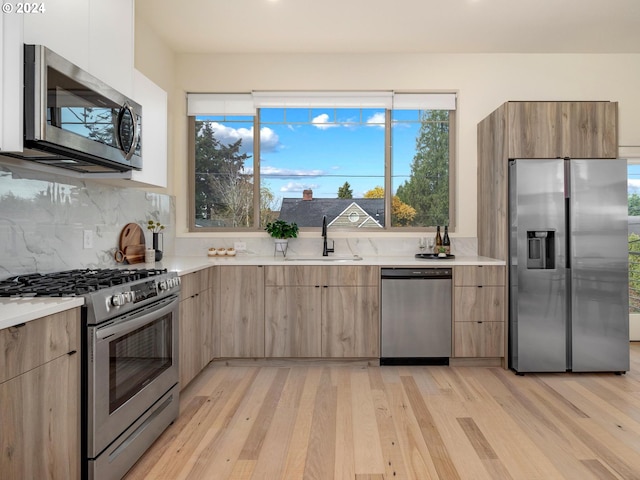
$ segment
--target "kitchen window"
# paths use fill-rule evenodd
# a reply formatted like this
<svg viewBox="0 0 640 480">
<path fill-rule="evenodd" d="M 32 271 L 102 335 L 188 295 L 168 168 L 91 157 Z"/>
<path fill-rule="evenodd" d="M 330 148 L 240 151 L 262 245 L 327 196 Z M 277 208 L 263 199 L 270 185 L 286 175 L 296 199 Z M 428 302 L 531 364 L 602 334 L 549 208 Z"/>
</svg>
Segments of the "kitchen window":
<svg viewBox="0 0 640 480">
<path fill-rule="evenodd" d="M 453 230 L 454 209 L 453 200 L 454 170 L 455 94 L 407 94 L 387 92 L 264 92 L 250 94 L 189 94 L 190 231 L 261 230 L 268 221 L 278 218 L 297 223 L 302 229 L 322 226 L 322 216 L 326 214 L 329 227 L 335 229 L 376 231 L 418 228 L 422 230 L 445 224 Z"/>
</svg>

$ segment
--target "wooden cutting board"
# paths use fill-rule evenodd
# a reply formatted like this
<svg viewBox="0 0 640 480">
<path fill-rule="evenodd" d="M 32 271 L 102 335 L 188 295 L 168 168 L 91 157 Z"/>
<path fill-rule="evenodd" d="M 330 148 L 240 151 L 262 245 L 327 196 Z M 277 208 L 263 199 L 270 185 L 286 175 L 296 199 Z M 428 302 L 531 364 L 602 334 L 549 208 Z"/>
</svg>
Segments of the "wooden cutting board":
<svg viewBox="0 0 640 480">
<path fill-rule="evenodd" d="M 144 232 L 140 225 L 133 223 L 127 223 L 123 229 L 120 235 L 119 249 L 124 255 L 124 260 L 131 264 L 144 262 L 145 242 Z"/>
</svg>

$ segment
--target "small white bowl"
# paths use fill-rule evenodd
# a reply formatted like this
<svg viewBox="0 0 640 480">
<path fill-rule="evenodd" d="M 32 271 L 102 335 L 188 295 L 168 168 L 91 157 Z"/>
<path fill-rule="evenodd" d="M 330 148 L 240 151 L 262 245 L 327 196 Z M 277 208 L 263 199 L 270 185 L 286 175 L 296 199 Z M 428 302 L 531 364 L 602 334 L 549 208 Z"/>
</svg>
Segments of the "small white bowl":
<svg viewBox="0 0 640 480">
<path fill-rule="evenodd" d="M 217 254 L 218 255 L 223 256 L 227 254 L 227 252 L 225 248 L 219 248 L 216 250 Z"/>
<path fill-rule="evenodd" d="M 208 256 L 216 256 L 217 254 L 217 250 L 214 248 L 209 248 L 208 251 Z"/>
<path fill-rule="evenodd" d="M 236 254 L 236 250 L 233 248 L 228 248 L 226 251 L 226 255 L 229 256 L 235 256 Z"/>
</svg>

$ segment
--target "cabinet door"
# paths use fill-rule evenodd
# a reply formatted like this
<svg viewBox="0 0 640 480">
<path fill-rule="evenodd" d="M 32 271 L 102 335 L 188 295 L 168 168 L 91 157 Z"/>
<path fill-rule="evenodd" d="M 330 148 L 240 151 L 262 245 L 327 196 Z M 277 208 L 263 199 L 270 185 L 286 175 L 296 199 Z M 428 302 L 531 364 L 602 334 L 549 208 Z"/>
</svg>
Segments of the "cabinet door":
<svg viewBox="0 0 640 480">
<path fill-rule="evenodd" d="M 565 121 L 563 125 L 563 140 L 561 157 L 582 158 L 617 158 L 618 154 L 617 123 L 617 102 L 562 102 L 562 116 Z"/>
<path fill-rule="evenodd" d="M 23 151 L 23 84 L 23 15 L 17 14 L 3 14 L 0 18 L 0 151 Z"/>
<path fill-rule="evenodd" d="M 337 286 L 343 285 L 350 286 L 375 286 L 379 285 L 380 277 L 379 267 L 375 266 L 329 266 L 325 267 L 317 267 L 322 273 L 322 285 Z"/>
<path fill-rule="evenodd" d="M 264 357 L 264 281 L 263 268 L 259 266 L 220 266 L 220 327 L 221 357 L 243 358 Z"/>
<path fill-rule="evenodd" d="M 454 269 L 454 286 L 505 286 L 505 266 L 495 266 L 479 265 L 477 266 L 456 266 Z"/>
<path fill-rule="evenodd" d="M 12 379 L 0 384 L 0 423 L 2 430 L 0 437 L 0 477 L 10 479 L 78 479 L 80 467 L 80 447 L 79 443 L 80 425 L 80 403 L 79 380 L 80 374 L 79 353 L 64 355 Z"/>
<path fill-rule="evenodd" d="M 321 357 L 321 288 L 313 286 L 278 286 L 276 287 L 265 287 L 265 357 Z"/>
<path fill-rule="evenodd" d="M 508 102 L 508 158 L 555 158 L 562 155 L 562 113 L 561 102 Z"/>
<path fill-rule="evenodd" d="M 181 389 L 185 388 L 189 383 L 200 371 L 201 357 L 203 348 L 202 347 L 201 329 L 199 327 L 199 314 L 198 297 L 194 295 L 181 301 L 179 307 L 179 378 Z"/>
<path fill-rule="evenodd" d="M 454 349 L 455 357 L 504 357 L 504 322 L 456 322 L 454 326 Z"/>
<path fill-rule="evenodd" d="M 322 357 L 379 357 L 379 289 L 375 287 L 329 287 L 323 288 L 322 309 Z"/>
</svg>

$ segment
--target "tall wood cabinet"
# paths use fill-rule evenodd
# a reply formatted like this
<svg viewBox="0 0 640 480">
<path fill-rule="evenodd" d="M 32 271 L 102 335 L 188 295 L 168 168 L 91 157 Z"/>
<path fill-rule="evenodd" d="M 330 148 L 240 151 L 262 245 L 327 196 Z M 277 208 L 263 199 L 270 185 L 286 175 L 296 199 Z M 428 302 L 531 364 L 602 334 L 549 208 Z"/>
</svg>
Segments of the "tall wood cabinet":
<svg viewBox="0 0 640 480">
<path fill-rule="evenodd" d="M 374 266 L 298 266 L 265 266 L 265 355 L 269 357 L 299 357 L 370 358 L 379 356 L 379 269 Z"/>
<path fill-rule="evenodd" d="M 181 288 L 179 312 L 179 371 L 181 388 L 185 388 L 189 383 L 211 360 L 219 355 L 219 326 L 218 303 L 216 299 L 216 291 L 218 271 L 216 267 L 211 267 L 181 277 Z"/>
<path fill-rule="evenodd" d="M 477 132 L 478 150 L 477 204 L 478 228 L 478 254 L 507 261 L 508 233 L 508 160 L 518 158 L 618 158 L 617 119 L 617 102 L 506 102 L 479 123 Z"/>
<path fill-rule="evenodd" d="M 0 331 L 0 477 L 20 479 L 53 478 L 78 479 L 80 474 L 80 309 L 76 308 Z"/>
</svg>

